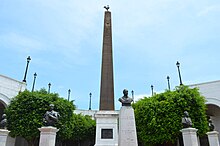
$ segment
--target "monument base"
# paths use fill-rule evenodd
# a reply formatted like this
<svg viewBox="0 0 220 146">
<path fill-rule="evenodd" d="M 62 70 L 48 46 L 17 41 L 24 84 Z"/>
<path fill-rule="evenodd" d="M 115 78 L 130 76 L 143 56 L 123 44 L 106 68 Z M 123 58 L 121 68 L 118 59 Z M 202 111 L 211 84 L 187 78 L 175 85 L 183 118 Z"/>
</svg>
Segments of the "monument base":
<svg viewBox="0 0 220 146">
<path fill-rule="evenodd" d="M 95 146 L 118 146 L 118 112 L 114 111 L 99 111 L 95 114 L 96 124 L 96 142 Z"/>
<path fill-rule="evenodd" d="M 0 146 L 6 146 L 6 142 L 7 142 L 8 135 L 10 131 L 9 131 L 5 129 L 0 129 Z"/>
<path fill-rule="evenodd" d="M 11 132 L 5 129 L 0 129 L 0 146 L 14 146 L 15 144 L 15 138 L 10 137 L 9 134 Z"/>
<path fill-rule="evenodd" d="M 136 127 L 135 120 L 134 111 L 132 107 L 133 106 L 122 106 L 120 110 L 119 121 L 119 146 L 138 146 L 137 138 Z"/>
<path fill-rule="evenodd" d="M 212 146 L 219 146 L 219 142 L 218 135 L 219 133 L 216 131 L 210 131 L 212 132 L 207 132 L 208 137 L 209 141 L 209 145 Z"/>
<path fill-rule="evenodd" d="M 182 133 L 183 137 L 184 146 L 198 146 L 198 142 L 197 133 L 196 134 L 197 130 L 198 129 L 192 128 L 185 128 L 179 131 L 183 132 Z"/>
<path fill-rule="evenodd" d="M 56 132 L 57 132 L 60 130 L 55 127 L 49 126 L 47 127 L 37 128 L 41 131 L 40 135 L 40 139 L 39 146 L 55 146 L 56 136 Z"/>
</svg>

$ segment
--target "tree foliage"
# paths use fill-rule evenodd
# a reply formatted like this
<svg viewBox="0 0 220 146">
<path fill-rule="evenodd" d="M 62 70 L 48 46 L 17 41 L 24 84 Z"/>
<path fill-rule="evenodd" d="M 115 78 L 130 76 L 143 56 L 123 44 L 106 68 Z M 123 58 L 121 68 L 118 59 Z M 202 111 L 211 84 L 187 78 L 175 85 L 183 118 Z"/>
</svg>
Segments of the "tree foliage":
<svg viewBox="0 0 220 146">
<path fill-rule="evenodd" d="M 12 99 L 10 104 L 6 109 L 7 118 L 8 122 L 8 128 L 11 132 L 10 131 L 11 136 L 15 137 L 16 136 L 20 136 L 24 138 L 28 141 L 29 145 L 33 145 L 37 138 L 39 137 L 40 133 L 38 129 L 39 128 L 43 126 L 42 118 L 45 113 L 49 108 L 49 104 L 53 103 L 55 105 L 55 109 L 54 110 L 59 112 L 60 113 L 60 117 L 59 121 L 55 126 L 59 129 L 58 136 L 59 139 L 63 140 L 71 138 L 74 131 L 72 130 L 76 125 L 72 124 L 73 110 L 74 112 L 75 106 L 72 101 L 70 102 L 62 98 L 60 98 L 58 94 L 54 93 L 50 93 L 49 95 L 45 89 L 41 89 L 40 91 L 32 92 L 27 91 L 27 90 L 18 94 L 17 96 Z"/>
<path fill-rule="evenodd" d="M 73 117 L 74 125 L 78 125 L 76 126 L 75 126 L 73 130 L 74 132 L 72 136 L 72 139 L 76 141 L 87 139 L 87 138 L 92 139 L 95 137 L 95 121 L 93 120 L 88 116 L 83 116 L 80 114 L 74 114 Z"/>
<path fill-rule="evenodd" d="M 198 129 L 198 134 L 202 136 L 206 133 L 208 129 L 208 125 L 206 116 L 205 112 L 206 108 L 205 103 L 205 97 L 201 96 L 197 88 L 191 89 L 186 86 L 182 86 L 176 87 L 175 91 L 165 91 L 164 93 L 158 94 L 148 98 L 146 97 L 133 104 L 135 115 L 137 128 L 138 138 L 141 141 L 146 144 L 152 144 L 170 142 L 175 142 L 180 134 L 180 130 L 183 128 L 181 122 L 184 111 L 188 111 L 193 123 L 193 127 Z"/>
</svg>

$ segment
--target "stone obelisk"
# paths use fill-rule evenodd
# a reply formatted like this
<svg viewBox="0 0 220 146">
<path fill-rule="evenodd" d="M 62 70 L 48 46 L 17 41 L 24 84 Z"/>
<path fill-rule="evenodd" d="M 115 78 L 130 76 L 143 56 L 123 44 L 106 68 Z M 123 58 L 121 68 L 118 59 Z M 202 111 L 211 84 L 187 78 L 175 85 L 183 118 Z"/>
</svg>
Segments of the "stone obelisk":
<svg viewBox="0 0 220 146">
<path fill-rule="evenodd" d="M 102 60 L 101 79 L 100 100 L 100 105 L 99 110 L 114 110 L 114 87 L 113 68 L 113 64 L 112 45 L 112 33 L 111 16 L 111 12 L 107 10 L 110 8 L 108 6 L 104 8 L 108 9 L 105 11 L 104 22 L 103 42 L 102 55 Z"/>
<path fill-rule="evenodd" d="M 109 10 L 109 6 L 105 6 L 104 8 L 106 9 L 104 19 L 104 27 L 103 38 L 102 59 L 101 79 L 100 100 L 100 104 L 99 111 L 95 114 L 96 124 L 96 142 L 95 146 L 118 146 L 118 112 L 114 111 L 114 90 L 113 69 L 113 65 L 112 44 L 112 36 L 111 17 L 111 13 Z"/>
</svg>

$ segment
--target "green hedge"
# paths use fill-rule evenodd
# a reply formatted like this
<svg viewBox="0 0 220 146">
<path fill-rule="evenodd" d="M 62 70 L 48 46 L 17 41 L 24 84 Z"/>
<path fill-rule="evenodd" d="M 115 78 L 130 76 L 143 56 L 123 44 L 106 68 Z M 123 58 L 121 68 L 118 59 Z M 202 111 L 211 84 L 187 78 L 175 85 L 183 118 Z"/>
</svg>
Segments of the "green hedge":
<svg viewBox="0 0 220 146">
<path fill-rule="evenodd" d="M 205 134 L 208 130 L 208 124 L 206 116 L 206 112 L 205 97 L 201 96 L 197 88 L 191 89 L 186 86 L 182 86 L 176 87 L 175 91 L 166 91 L 163 93 L 155 95 L 151 97 L 146 97 L 133 104 L 135 114 L 137 129 L 138 139 L 146 145 L 149 144 L 160 144 L 168 142 L 176 142 L 180 134 L 180 130 L 183 128 L 181 122 L 184 111 L 188 111 L 193 123 L 193 127 L 198 129 L 198 134 L 201 136 Z"/>
</svg>

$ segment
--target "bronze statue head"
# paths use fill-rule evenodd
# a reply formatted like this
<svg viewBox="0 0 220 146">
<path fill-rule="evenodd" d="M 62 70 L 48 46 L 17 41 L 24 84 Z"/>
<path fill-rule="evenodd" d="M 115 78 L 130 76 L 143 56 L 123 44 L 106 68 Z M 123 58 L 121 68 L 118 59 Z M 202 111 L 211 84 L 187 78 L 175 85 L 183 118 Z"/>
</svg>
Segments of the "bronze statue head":
<svg viewBox="0 0 220 146">
<path fill-rule="evenodd" d="M 2 117 L 2 119 L 5 119 L 6 118 L 6 114 L 3 114 Z"/>
<path fill-rule="evenodd" d="M 185 117 L 189 117 L 189 113 L 186 111 L 184 111 L 184 115 Z"/>
<path fill-rule="evenodd" d="M 128 96 L 128 91 L 129 90 L 125 89 L 123 91 L 124 96 L 128 97 L 126 96 Z"/>
<path fill-rule="evenodd" d="M 54 104 L 50 104 L 49 107 L 50 105 L 50 110 L 53 110 L 54 108 Z"/>
</svg>

